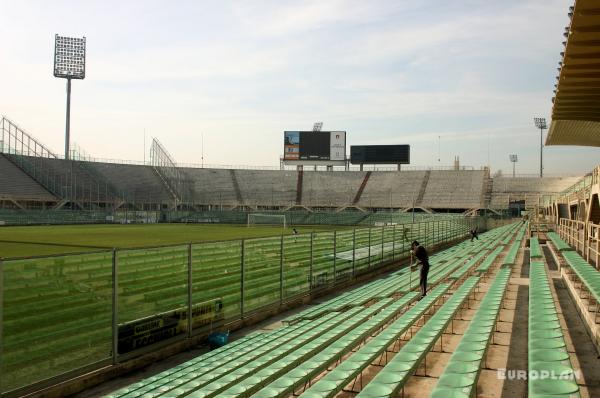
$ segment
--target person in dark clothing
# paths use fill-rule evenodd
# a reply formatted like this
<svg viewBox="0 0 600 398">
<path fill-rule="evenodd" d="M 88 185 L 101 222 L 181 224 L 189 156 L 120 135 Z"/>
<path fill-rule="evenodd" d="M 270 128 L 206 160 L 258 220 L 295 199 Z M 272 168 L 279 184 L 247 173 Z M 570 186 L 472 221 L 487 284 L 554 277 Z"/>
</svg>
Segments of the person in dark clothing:
<svg viewBox="0 0 600 398">
<path fill-rule="evenodd" d="M 470 234 L 471 232 L 471 242 L 473 242 L 473 239 L 477 239 L 478 241 L 478 227 L 474 227 L 476 228 L 471 229 Z"/>
<path fill-rule="evenodd" d="M 420 278 L 421 298 L 426 296 L 427 290 L 427 278 L 430 266 L 428 256 L 427 250 L 415 240 L 411 244 L 411 254 L 415 256 L 418 260 L 420 265 Z"/>
</svg>

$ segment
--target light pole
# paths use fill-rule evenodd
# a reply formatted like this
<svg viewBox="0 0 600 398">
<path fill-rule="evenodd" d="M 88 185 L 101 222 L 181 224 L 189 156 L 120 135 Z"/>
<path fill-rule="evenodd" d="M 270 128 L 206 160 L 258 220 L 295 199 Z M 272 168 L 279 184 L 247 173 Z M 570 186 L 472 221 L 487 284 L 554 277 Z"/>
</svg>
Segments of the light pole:
<svg viewBox="0 0 600 398">
<path fill-rule="evenodd" d="M 543 176 L 543 130 L 547 129 L 546 119 L 544 118 L 537 118 L 537 116 L 534 120 L 535 126 L 540 129 L 540 178 L 544 177 Z"/>
<path fill-rule="evenodd" d="M 65 159 L 69 159 L 70 139 L 70 108 L 71 86 L 71 79 L 85 79 L 85 73 L 86 43 L 86 38 L 75 38 L 63 36 L 56 34 L 55 39 L 54 66 L 54 77 L 67 78 L 67 94 L 66 117 L 65 144 Z"/>
<path fill-rule="evenodd" d="M 515 178 L 515 167 L 517 160 L 518 162 L 518 158 L 517 154 L 512 154 L 508 156 L 513 165 L 513 178 Z"/>
</svg>

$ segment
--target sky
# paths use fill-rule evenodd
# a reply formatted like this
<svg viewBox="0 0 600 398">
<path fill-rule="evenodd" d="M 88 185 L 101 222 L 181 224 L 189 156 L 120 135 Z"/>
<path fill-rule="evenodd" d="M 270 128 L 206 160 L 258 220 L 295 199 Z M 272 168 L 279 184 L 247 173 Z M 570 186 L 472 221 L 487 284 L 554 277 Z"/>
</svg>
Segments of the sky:
<svg viewBox="0 0 600 398">
<path fill-rule="evenodd" d="M 52 77 L 54 35 L 87 36 L 86 79 L 72 82 L 71 140 L 89 154 L 99 158 L 144 160 L 152 137 L 158 138 L 178 163 L 200 163 L 204 153 L 204 164 L 278 166 L 283 150 L 283 130 L 310 130 L 315 121 L 323 121 L 323 130 L 346 130 L 348 145 L 381 144 L 410 144 L 412 166 L 449 166 L 457 155 L 462 164 L 478 168 L 489 164 L 493 172 L 512 173 L 509 154 L 518 154 L 517 174 L 538 174 L 540 136 L 532 117 L 550 117 L 552 92 L 571 0 L 517 0 L 267 1 L 54 1 L 0 0 L 0 112 L 58 153 L 64 149 L 66 80 Z M 544 147 L 544 170 L 547 175 L 576 175 L 591 171 L 599 162 L 600 149 L 564 146 Z"/>
</svg>

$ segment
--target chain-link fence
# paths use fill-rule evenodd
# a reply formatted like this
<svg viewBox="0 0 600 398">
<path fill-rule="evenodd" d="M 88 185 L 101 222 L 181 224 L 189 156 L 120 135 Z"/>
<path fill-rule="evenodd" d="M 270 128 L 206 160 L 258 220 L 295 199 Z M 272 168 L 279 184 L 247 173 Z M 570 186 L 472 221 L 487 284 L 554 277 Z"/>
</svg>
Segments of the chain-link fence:
<svg viewBox="0 0 600 398">
<path fill-rule="evenodd" d="M 316 232 L 296 235 L 136 249 L 111 250 L 80 254 L 0 260 L 0 310 L 2 325 L 0 329 L 1 392 L 20 390 L 27 386 L 53 382 L 137 356 L 173 341 L 207 333 L 260 311 L 275 308 L 289 300 L 337 285 L 387 264 L 407 257 L 411 240 L 417 239 L 429 247 L 463 238 L 475 224 L 484 230 L 484 220 L 480 218 L 457 218 L 424 222 L 329 232 Z"/>
</svg>

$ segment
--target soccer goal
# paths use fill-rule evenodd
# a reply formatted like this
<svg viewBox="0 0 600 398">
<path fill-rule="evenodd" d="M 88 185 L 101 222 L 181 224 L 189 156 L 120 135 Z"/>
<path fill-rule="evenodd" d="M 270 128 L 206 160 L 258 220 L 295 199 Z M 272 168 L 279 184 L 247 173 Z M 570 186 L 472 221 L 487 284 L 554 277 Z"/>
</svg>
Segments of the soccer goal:
<svg viewBox="0 0 600 398">
<path fill-rule="evenodd" d="M 247 219 L 247 226 L 249 227 L 255 225 L 282 225 L 283 229 L 287 227 L 287 223 L 286 216 L 284 215 L 257 214 L 248 214 Z"/>
</svg>

